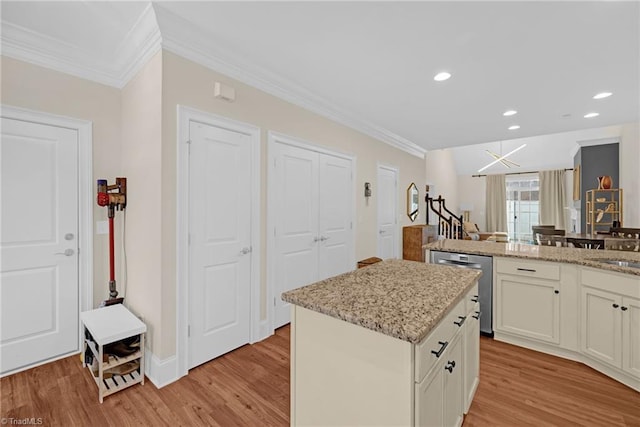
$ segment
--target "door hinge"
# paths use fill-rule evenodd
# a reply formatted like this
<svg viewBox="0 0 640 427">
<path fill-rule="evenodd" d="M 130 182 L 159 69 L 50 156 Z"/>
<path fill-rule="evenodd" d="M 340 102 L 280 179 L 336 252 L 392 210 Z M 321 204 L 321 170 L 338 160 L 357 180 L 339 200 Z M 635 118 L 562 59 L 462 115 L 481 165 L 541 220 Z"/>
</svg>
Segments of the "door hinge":
<svg viewBox="0 0 640 427">
<path fill-rule="evenodd" d="M 188 325 L 188 332 L 187 330 L 188 334 L 188 339 L 190 336 L 190 325 Z"/>
<path fill-rule="evenodd" d="M 354 223 L 350 222 L 350 229 L 353 229 L 353 224 Z"/>
<path fill-rule="evenodd" d="M 276 297 L 273 298 L 273 304 L 275 308 L 276 305 Z"/>
<path fill-rule="evenodd" d="M 274 158 L 273 165 L 274 165 L 274 169 L 277 165 L 277 158 Z"/>
<path fill-rule="evenodd" d="M 191 244 L 191 235 L 192 234 L 188 233 L 188 239 L 187 237 L 188 242 L 188 246 L 192 245 Z"/>
</svg>

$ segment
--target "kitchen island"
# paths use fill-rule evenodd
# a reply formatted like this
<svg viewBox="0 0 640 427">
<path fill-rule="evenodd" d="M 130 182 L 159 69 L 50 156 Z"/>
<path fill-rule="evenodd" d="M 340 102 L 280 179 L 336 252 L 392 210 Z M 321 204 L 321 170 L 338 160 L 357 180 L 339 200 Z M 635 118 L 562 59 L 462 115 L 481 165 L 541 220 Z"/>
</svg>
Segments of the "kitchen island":
<svg viewBox="0 0 640 427">
<path fill-rule="evenodd" d="M 283 300 L 292 303 L 291 340 L 291 425 L 408 425 L 461 424 L 463 412 L 467 411 L 477 384 L 478 358 L 478 329 L 477 282 L 480 272 L 400 260 L 389 260 L 282 294 Z"/>
</svg>

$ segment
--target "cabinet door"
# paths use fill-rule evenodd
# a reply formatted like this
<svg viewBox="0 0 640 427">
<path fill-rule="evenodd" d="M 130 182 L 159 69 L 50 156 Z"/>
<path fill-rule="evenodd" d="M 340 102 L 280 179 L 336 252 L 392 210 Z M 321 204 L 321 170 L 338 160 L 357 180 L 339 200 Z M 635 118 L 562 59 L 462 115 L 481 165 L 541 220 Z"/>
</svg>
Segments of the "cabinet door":
<svg viewBox="0 0 640 427">
<path fill-rule="evenodd" d="M 444 360 L 444 365 L 441 370 L 444 371 L 443 386 L 443 420 L 445 426 L 461 426 L 463 419 L 463 390 L 464 378 L 463 374 L 464 368 L 464 362 L 462 350 L 462 340 L 463 334 L 461 333 L 452 341 L 451 347 Z"/>
<path fill-rule="evenodd" d="M 444 370 L 444 364 L 440 361 L 434 370 L 419 383 L 415 385 L 415 425 L 418 426 L 430 427 L 443 425 L 443 394 L 442 394 Z"/>
<path fill-rule="evenodd" d="M 621 306 L 622 318 L 622 332 L 623 370 L 639 379 L 640 379 L 640 300 L 633 298 L 623 297 Z"/>
<path fill-rule="evenodd" d="M 555 281 L 500 274 L 497 274 L 497 288 L 496 329 L 521 336 L 555 344 L 559 344 L 559 329 L 560 323 L 559 314 L 559 282 Z"/>
<path fill-rule="evenodd" d="M 473 399 L 478 382 L 479 368 L 479 339 L 480 341 L 479 326 L 480 321 L 478 317 L 480 313 L 479 307 L 476 303 L 476 309 L 470 312 L 465 324 L 464 351 L 464 413 L 468 413 L 469 408 Z"/>
<path fill-rule="evenodd" d="M 616 367 L 621 367 L 621 313 L 620 306 L 622 301 L 620 296 L 585 286 L 582 289 L 582 334 L 581 346 L 584 353 Z"/>
</svg>

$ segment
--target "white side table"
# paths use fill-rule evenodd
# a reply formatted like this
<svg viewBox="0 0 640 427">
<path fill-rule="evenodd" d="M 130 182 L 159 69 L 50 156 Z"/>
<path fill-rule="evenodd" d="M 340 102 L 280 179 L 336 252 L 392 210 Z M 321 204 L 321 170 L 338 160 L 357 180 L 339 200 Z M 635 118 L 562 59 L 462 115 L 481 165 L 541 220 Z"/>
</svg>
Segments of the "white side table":
<svg viewBox="0 0 640 427">
<path fill-rule="evenodd" d="M 138 383 L 144 384 L 144 335 L 146 331 L 146 325 L 121 304 L 114 305 L 89 311 L 82 312 L 80 317 L 85 329 L 84 334 L 85 352 L 88 347 L 98 363 L 98 376 L 94 375 L 92 367 L 84 361 L 84 366 L 87 366 L 98 387 L 100 404 L 104 397 Z M 107 362 L 103 362 L 103 349 L 105 345 L 138 335 L 140 339 L 140 347 L 138 351 L 125 357 L 110 356 Z M 139 360 L 139 368 L 131 373 L 123 375 L 114 375 L 110 378 L 104 379 L 104 371 L 131 361 Z"/>
</svg>

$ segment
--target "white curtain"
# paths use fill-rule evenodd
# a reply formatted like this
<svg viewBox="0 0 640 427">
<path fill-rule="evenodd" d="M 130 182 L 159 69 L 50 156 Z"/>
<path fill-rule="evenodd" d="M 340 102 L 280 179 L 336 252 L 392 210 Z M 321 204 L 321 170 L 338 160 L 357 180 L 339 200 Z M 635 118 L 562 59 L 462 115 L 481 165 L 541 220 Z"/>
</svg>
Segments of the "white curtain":
<svg viewBox="0 0 640 427">
<path fill-rule="evenodd" d="M 539 216 L 540 224 L 554 224 L 556 229 L 565 229 L 565 214 L 564 210 L 565 194 L 565 170 L 551 170 L 549 171 L 543 171 L 539 172 L 540 184 L 540 191 L 539 195 L 540 205 Z"/>
<path fill-rule="evenodd" d="M 506 188 L 505 175 L 486 175 L 486 206 L 487 232 L 507 232 L 506 192 Z"/>
</svg>

